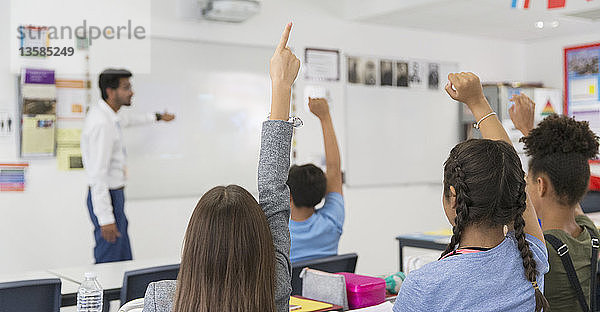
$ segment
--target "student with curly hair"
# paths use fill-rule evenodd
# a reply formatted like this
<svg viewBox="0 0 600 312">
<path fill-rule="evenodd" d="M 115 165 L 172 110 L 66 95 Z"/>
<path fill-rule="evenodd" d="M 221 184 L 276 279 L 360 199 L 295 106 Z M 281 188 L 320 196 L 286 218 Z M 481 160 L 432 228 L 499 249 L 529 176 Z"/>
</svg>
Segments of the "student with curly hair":
<svg viewBox="0 0 600 312">
<path fill-rule="evenodd" d="M 440 259 L 408 274 L 400 290 L 394 308 L 394 312 L 407 311 L 540 311 L 549 307 L 541 291 L 544 286 L 544 275 L 548 270 L 548 259 L 544 238 L 533 207 L 527 204 L 526 183 L 520 160 L 500 122 L 493 112 L 483 93 L 479 78 L 471 73 L 449 74 L 446 90 L 452 98 L 466 104 L 477 119 L 484 139 L 462 142 L 454 147 L 444 165 L 443 198 L 442 202 L 447 218 L 453 226 L 453 233 L 450 243 Z M 510 229 L 505 236 L 504 226 Z"/>
<path fill-rule="evenodd" d="M 545 293 L 552 311 L 594 311 L 595 297 L 589 293 L 595 293 L 595 277 L 591 276 L 592 268 L 592 239 L 600 236 L 593 222 L 583 214 L 579 203 L 587 191 L 590 175 L 589 160 L 597 156 L 599 147 L 598 138 L 590 129 L 588 123 L 564 116 L 552 115 L 541 121 L 537 127 L 533 129 L 535 103 L 524 95 L 514 96 L 515 104 L 509 112 L 514 124 L 525 136 L 521 139 L 525 144 L 525 151 L 529 157 L 528 192 L 538 215 L 546 238 L 549 254 L 550 271 L 545 277 L 546 282 Z M 567 271 L 572 264 L 574 278 L 569 279 Z M 561 257 L 557 249 L 551 245 L 553 239 L 559 246 Z"/>
</svg>

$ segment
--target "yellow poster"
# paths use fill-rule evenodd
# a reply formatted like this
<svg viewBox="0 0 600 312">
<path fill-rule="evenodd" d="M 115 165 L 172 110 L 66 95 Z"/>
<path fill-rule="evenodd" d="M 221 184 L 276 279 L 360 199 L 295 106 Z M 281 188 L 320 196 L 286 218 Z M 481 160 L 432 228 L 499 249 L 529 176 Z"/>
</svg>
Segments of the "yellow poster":
<svg viewBox="0 0 600 312">
<path fill-rule="evenodd" d="M 23 116 L 21 152 L 22 156 L 50 156 L 54 155 L 55 147 L 55 131 L 56 115 L 45 115 L 41 114 L 39 115 L 27 115 Z"/>
<path fill-rule="evenodd" d="M 81 150 L 78 145 L 77 147 L 57 147 L 57 157 L 58 169 L 63 171 L 74 170 L 78 170 L 83 169 Z"/>
<path fill-rule="evenodd" d="M 82 129 L 80 128 L 59 128 L 57 131 L 57 159 L 58 169 L 62 171 L 83 169 L 82 156 L 80 146 L 80 141 Z"/>
</svg>

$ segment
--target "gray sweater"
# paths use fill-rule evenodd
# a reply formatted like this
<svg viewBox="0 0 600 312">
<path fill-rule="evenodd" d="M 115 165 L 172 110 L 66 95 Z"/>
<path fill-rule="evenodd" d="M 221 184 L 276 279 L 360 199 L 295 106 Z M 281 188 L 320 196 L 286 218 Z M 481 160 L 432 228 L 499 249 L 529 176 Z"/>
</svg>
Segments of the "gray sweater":
<svg viewBox="0 0 600 312">
<path fill-rule="evenodd" d="M 291 264 L 289 259 L 290 245 L 290 237 L 288 225 L 290 214 L 290 200 L 289 189 L 286 183 L 290 164 L 290 150 L 292 134 L 292 125 L 283 121 L 265 121 L 262 128 L 260 158 L 258 168 L 258 179 L 259 203 L 265 213 L 273 238 L 276 262 L 275 293 L 276 312 L 289 312 L 289 297 L 291 293 Z M 143 312 L 171 312 L 176 288 L 176 281 L 171 280 L 149 283 L 144 299 L 144 307 Z"/>
</svg>

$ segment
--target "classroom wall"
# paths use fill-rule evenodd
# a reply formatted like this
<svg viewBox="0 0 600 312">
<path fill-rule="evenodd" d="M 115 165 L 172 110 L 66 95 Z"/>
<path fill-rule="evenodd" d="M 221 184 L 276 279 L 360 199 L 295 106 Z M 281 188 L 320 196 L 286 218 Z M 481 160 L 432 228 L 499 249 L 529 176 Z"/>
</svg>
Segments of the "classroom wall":
<svg viewBox="0 0 600 312">
<path fill-rule="evenodd" d="M 524 44 L 482 38 L 360 24 L 346 21 L 332 15 L 318 5 L 318 1 L 264 0 L 261 14 L 240 25 L 198 21 L 178 20 L 174 1 L 152 0 L 152 33 L 155 37 L 267 46 L 276 44 L 285 23 L 292 20 L 295 24 L 290 44 L 301 56 L 305 47 L 335 48 L 349 54 L 427 59 L 458 63 L 463 70 L 477 71 L 487 81 L 522 80 L 526 78 L 525 63 L 526 48 Z M 19 270 L 39 270 L 92 262 L 92 229 L 85 206 L 86 179 L 82 172 L 57 172 L 55 160 L 32 161 L 28 174 L 27 192 L 22 194 L 0 194 L 0 273 Z M 359 253 L 358 272 L 380 274 L 397 270 L 397 246 L 394 237 L 400 233 L 439 229 L 448 225 L 441 208 L 441 183 L 371 188 L 344 188 L 348 212 L 339 252 L 355 252 Z M 128 201 L 127 205 L 134 256 L 138 258 L 152 258 L 176 255 L 180 252 L 185 227 L 198 197 Z M 14 84 L 8 70 L 8 55 L 13 52 L 3 48 L 0 55 L 0 98 L 0 108 L 15 104 Z M 335 104 L 333 116 L 343 154 L 345 141 L 345 130 L 343 89 L 344 84 L 340 82 L 326 85 L 331 89 Z M 0 40 L 8 40 L 8 3 L 0 0 Z M 0 141 L 0 160 L 14 160 L 14 148 L 11 142 Z M 305 146 L 304 156 L 321 153 L 321 144 L 297 142 L 299 150 Z M 431 136 L 440 130 L 431 125 L 424 125 L 415 131 L 418 135 Z M 298 131 L 310 131 L 319 136 L 317 120 L 306 119 L 306 127 Z M 110 65 L 111 61 L 92 54 L 92 63 Z"/>
</svg>

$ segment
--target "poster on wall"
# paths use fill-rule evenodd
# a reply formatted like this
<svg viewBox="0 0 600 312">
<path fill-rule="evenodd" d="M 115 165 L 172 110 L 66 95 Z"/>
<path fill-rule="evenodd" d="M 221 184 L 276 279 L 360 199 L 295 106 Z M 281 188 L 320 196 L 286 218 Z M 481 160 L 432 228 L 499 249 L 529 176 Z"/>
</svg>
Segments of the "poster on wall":
<svg viewBox="0 0 600 312">
<path fill-rule="evenodd" d="M 21 157 L 29 157 L 54 156 L 56 143 L 56 91 L 54 71 L 42 69 L 24 69 L 21 76 L 20 93 L 20 100 L 21 104 L 20 111 L 21 125 L 20 134 L 20 153 Z"/>
<path fill-rule="evenodd" d="M 369 85 L 377 85 L 377 62 L 374 58 L 347 57 L 348 82 L 351 83 Z"/>
<path fill-rule="evenodd" d="M 408 63 L 403 61 L 398 61 L 400 62 L 396 62 L 395 66 L 396 72 L 396 81 L 395 85 L 398 87 L 408 87 Z"/>
<path fill-rule="evenodd" d="M 30 164 L 27 163 L 0 163 L 0 192 L 25 192 L 25 178 L 26 170 Z"/>
<path fill-rule="evenodd" d="M 424 64 L 420 62 L 416 61 L 412 61 L 409 65 L 409 86 L 412 88 L 423 88 L 427 85 L 426 84 L 424 73 Z"/>
<path fill-rule="evenodd" d="M 305 78 L 311 80 L 315 80 L 338 81 L 340 72 L 339 67 L 340 59 L 340 54 L 338 50 L 332 50 L 312 48 L 305 48 L 305 63 L 303 64 L 304 68 Z"/>
<path fill-rule="evenodd" d="M 380 63 L 380 85 L 383 86 L 393 86 L 393 61 L 389 60 L 381 60 Z"/>
<path fill-rule="evenodd" d="M 0 137 L 5 136 L 11 136 L 14 132 L 15 124 L 14 117 L 7 111 L 0 111 Z"/>
<path fill-rule="evenodd" d="M 439 64 L 435 63 L 429 63 L 428 66 L 428 88 L 431 89 L 435 90 L 439 88 Z"/>
<path fill-rule="evenodd" d="M 86 97 L 87 95 L 84 80 L 56 79 L 56 112 L 58 120 L 74 120 L 83 121 L 85 117 L 86 105 Z"/>
<path fill-rule="evenodd" d="M 554 89 L 539 88 L 535 88 L 533 100 L 536 104 L 535 109 L 535 122 L 537 123 L 552 114 L 562 114 L 562 91 Z"/>
<path fill-rule="evenodd" d="M 565 83 L 565 113 L 573 117 L 578 120 L 588 120 L 591 128 L 596 134 L 600 134 L 600 93 L 598 89 L 600 82 L 600 43 L 593 44 L 566 48 L 564 49 Z"/>
</svg>

